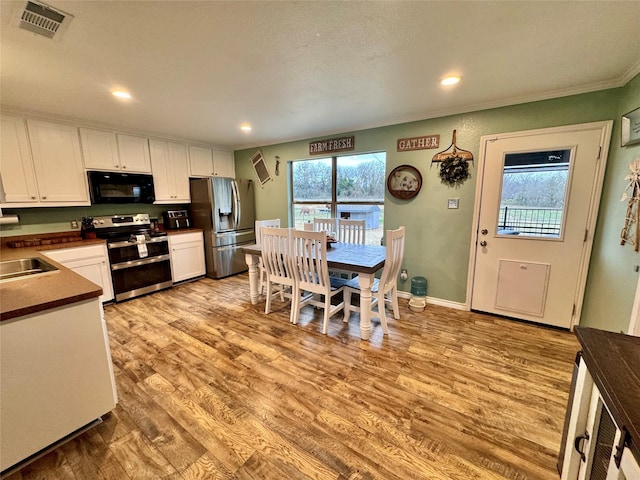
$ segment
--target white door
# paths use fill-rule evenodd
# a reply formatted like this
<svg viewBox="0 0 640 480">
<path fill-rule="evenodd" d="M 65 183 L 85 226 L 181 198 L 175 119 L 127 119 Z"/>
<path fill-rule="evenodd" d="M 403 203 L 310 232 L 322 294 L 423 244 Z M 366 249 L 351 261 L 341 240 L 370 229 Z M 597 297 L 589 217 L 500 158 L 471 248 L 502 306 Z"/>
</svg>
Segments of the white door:
<svg viewBox="0 0 640 480">
<path fill-rule="evenodd" d="M 476 224 L 471 255 L 470 290 L 471 309 L 570 329 L 579 319 L 610 137 L 612 121 L 482 137 L 478 176 L 480 182 L 476 198 Z"/>
</svg>

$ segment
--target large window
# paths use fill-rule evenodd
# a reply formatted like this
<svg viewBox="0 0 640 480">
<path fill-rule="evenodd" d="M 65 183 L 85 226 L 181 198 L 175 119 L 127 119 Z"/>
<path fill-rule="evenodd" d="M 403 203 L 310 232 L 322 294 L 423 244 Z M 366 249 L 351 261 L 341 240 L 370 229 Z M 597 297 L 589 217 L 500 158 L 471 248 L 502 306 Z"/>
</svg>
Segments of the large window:
<svg viewBox="0 0 640 480">
<path fill-rule="evenodd" d="M 291 162 L 292 219 L 295 227 L 302 229 L 305 222 L 312 222 L 314 218 L 328 218 L 365 219 L 367 228 L 366 235 L 367 243 L 379 245 L 383 234 L 386 152 L 330 157 Z"/>
</svg>

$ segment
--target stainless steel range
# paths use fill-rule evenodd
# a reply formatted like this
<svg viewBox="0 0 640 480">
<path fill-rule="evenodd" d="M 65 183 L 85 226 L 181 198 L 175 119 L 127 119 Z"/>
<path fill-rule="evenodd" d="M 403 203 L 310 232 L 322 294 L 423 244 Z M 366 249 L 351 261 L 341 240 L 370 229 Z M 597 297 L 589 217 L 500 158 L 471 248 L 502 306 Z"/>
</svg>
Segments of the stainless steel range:
<svg viewBox="0 0 640 480">
<path fill-rule="evenodd" d="M 113 286 L 116 301 L 121 301 L 163 289 L 172 286 L 171 266 L 167 233 L 163 232 L 156 232 L 151 229 L 150 218 L 148 214 L 135 214 L 94 217 L 93 222 L 97 237 L 107 240 L 108 253 L 110 262 Z"/>
</svg>

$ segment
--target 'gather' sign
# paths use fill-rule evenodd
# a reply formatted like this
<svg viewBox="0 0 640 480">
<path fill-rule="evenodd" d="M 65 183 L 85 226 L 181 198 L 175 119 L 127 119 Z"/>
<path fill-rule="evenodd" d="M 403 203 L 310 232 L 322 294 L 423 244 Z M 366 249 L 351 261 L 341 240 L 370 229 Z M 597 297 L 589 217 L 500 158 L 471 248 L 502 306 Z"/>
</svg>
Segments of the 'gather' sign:
<svg viewBox="0 0 640 480">
<path fill-rule="evenodd" d="M 426 149 L 439 148 L 439 139 L 440 135 L 428 135 L 430 136 L 425 136 L 397 139 L 397 152 L 408 151 Z"/>
</svg>

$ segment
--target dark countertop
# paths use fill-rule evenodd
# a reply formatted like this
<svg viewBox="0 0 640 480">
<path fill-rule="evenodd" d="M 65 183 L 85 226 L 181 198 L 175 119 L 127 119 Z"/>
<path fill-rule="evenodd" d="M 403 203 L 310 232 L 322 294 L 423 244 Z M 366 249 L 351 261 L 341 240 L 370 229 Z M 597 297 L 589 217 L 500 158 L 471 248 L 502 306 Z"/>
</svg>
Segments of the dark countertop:
<svg viewBox="0 0 640 480">
<path fill-rule="evenodd" d="M 640 462 L 640 337 L 626 335 L 579 326 L 575 328 L 575 333 L 582 347 L 583 357 L 588 369 L 615 421 L 619 428 L 625 428 L 631 437 L 629 446 L 635 458 Z"/>
<path fill-rule="evenodd" d="M 9 248 L 3 240 L 0 250 L 0 260 L 4 261 L 23 258 L 39 257 L 56 266 L 60 270 L 0 282 L 0 322 L 100 296 L 102 292 L 102 288 L 60 264 L 41 254 L 42 251 L 85 246 L 104 242 L 104 240 L 82 240 L 78 235 L 77 240 L 59 243 L 18 248 Z"/>
</svg>

